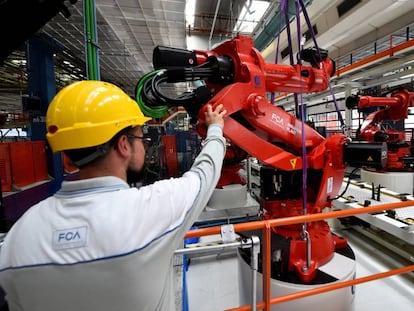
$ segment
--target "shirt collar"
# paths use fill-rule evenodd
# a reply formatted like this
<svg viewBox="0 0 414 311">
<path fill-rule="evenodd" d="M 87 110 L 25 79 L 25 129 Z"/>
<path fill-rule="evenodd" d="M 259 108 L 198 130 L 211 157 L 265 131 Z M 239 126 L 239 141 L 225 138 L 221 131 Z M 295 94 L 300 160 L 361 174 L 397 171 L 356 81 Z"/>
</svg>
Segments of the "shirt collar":
<svg viewBox="0 0 414 311">
<path fill-rule="evenodd" d="M 55 195 L 60 196 L 74 195 L 87 194 L 99 192 L 103 192 L 121 190 L 130 188 L 128 184 L 120 178 L 112 176 L 107 176 L 103 177 L 98 177 L 94 178 L 84 179 L 69 181 L 63 181 L 62 184 L 61 189 L 57 191 Z"/>
</svg>

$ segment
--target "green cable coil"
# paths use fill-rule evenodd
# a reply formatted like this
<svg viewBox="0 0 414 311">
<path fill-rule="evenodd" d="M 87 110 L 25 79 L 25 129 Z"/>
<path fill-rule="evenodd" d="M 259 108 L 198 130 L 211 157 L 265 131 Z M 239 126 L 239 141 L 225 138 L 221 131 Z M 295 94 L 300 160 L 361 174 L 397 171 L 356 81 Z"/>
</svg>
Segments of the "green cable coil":
<svg viewBox="0 0 414 311">
<path fill-rule="evenodd" d="M 157 70 L 148 73 L 143 76 L 139 81 L 136 90 L 136 100 L 140 108 L 144 114 L 145 115 L 154 118 L 161 118 L 167 115 L 168 113 L 169 107 L 166 105 L 162 105 L 153 107 L 147 106 L 142 98 L 142 93 L 144 85 L 147 80 L 152 78 L 155 75 L 162 71 L 163 70 Z"/>
</svg>

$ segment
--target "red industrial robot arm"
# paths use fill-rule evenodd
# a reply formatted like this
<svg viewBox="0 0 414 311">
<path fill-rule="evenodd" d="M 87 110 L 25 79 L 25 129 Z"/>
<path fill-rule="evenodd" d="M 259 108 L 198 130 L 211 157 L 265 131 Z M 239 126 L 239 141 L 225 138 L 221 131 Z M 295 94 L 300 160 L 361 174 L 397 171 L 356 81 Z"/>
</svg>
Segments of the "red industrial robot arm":
<svg viewBox="0 0 414 311">
<path fill-rule="evenodd" d="M 383 142 L 387 144 L 387 159 L 385 167 L 387 170 L 398 171 L 412 170 L 414 167 L 414 159 L 410 145 L 406 140 L 404 130 L 395 129 L 390 126 L 386 127 L 383 123 L 385 121 L 398 121 L 407 118 L 408 114 L 408 108 L 414 106 L 414 93 L 410 92 L 405 89 L 402 89 L 391 92 L 389 96 L 384 97 L 362 96 L 351 96 L 347 98 L 346 103 L 347 108 L 351 109 L 356 107 L 360 110 L 376 107 L 379 108 L 367 116 L 361 125 L 357 139 L 368 142 Z M 384 168 L 380 168 L 382 171 Z"/>
<path fill-rule="evenodd" d="M 308 93 L 324 91 L 328 86 L 330 76 L 334 71 L 334 63 L 327 56 L 316 51 L 308 50 L 300 56 L 312 66 L 301 65 L 266 64 L 259 52 L 253 46 L 253 41 L 250 37 L 239 36 L 223 43 L 211 51 L 185 51 L 166 48 L 156 49 L 153 64 L 159 70 L 146 81 L 139 82 L 139 89 L 146 93 L 138 96 L 137 102 L 142 104 L 143 99 L 156 98 L 155 104 L 182 104 L 198 121 L 198 129 L 201 136 L 205 136 L 204 113 L 207 103 L 216 106 L 222 103 L 227 111 L 224 129 L 224 135 L 231 145 L 258 159 L 262 165 L 260 203 L 265 211 L 264 218 L 276 218 L 303 215 L 305 208 L 308 213 L 317 213 L 330 206 L 340 189 L 346 164 L 345 151 L 350 151 L 348 138 L 342 134 L 336 134 L 327 138 L 322 137 L 317 131 L 291 114 L 270 103 L 266 98 L 267 92 L 294 92 Z M 335 247 L 339 245 L 329 232 L 329 227 L 324 221 L 307 226 L 310 239 L 307 243 L 303 238 L 303 227 L 294 225 L 275 229 L 276 234 L 287 239 L 291 247 L 288 260 L 288 270 L 296 272 L 302 281 L 309 282 L 315 277 L 317 267 L 327 262 L 333 255 Z M 192 93 L 183 93 L 178 99 L 164 96 L 158 86 L 163 82 L 181 82 L 203 80 L 205 84 Z M 233 152 L 235 148 L 227 148 L 233 158 L 223 167 L 222 178 L 226 177 L 230 183 L 233 179 L 225 175 L 238 170 L 225 170 L 230 165 L 239 166 L 243 153 Z M 307 244 L 311 241 L 312 246 L 311 262 L 306 262 Z M 303 187 L 303 177 L 307 173 L 306 187 Z M 307 269 L 302 269 L 305 264 Z"/>
<path fill-rule="evenodd" d="M 347 98 L 346 102 L 347 108 L 352 108 L 356 107 L 360 110 L 375 107 L 384 107 L 369 114 L 365 119 L 360 128 L 359 137 L 362 140 L 370 142 L 378 141 L 395 142 L 401 142 L 405 140 L 405 136 L 404 132 L 395 130 L 390 128 L 387 129 L 381 128 L 381 123 L 388 120 L 393 121 L 398 121 L 407 118 L 408 114 L 408 108 L 414 106 L 414 93 L 403 89 L 393 92 L 387 97 L 359 96 L 352 96 Z"/>
<path fill-rule="evenodd" d="M 223 104 L 228 112 L 224 131 L 226 136 L 235 144 L 265 163 L 278 168 L 290 170 L 301 169 L 303 160 L 299 156 L 302 152 L 302 122 L 282 109 L 270 104 L 266 98 L 266 92 L 302 92 L 307 93 L 323 91 L 328 87 L 329 79 L 334 70 L 334 62 L 327 57 L 312 66 L 296 65 L 270 64 L 265 63 L 261 55 L 253 46 L 253 40 L 249 37 L 239 36 L 234 39 L 226 42 L 209 52 L 196 52 L 198 62 L 206 62 L 224 55 L 230 64 L 227 68 L 232 68 L 230 84 L 218 88 L 209 103 L 213 105 Z M 323 137 L 312 128 L 305 124 L 304 128 L 306 140 L 306 147 L 311 151 L 324 141 Z M 199 125 L 203 124 L 204 106 L 200 112 Z M 218 67 L 224 62 L 216 61 Z M 311 161 L 315 166 L 318 161 Z M 242 124 L 249 124 L 248 128 Z"/>
<path fill-rule="evenodd" d="M 158 48 L 154 49 L 153 64 L 159 71 L 151 81 L 141 83 L 143 90 L 152 89 L 152 97 L 157 97 L 156 104 L 176 105 L 181 104 L 189 111 L 195 111 L 198 119 L 198 129 L 201 136 L 205 136 L 204 117 L 207 102 L 215 106 L 224 104 L 228 114 L 225 121 L 224 134 L 232 144 L 242 149 L 262 162 L 274 168 L 289 171 L 301 170 L 306 156 L 306 167 L 312 169 L 326 169 L 323 174 L 330 186 L 324 188 L 325 180 L 321 184 L 321 191 L 316 191 L 325 202 L 328 197 L 334 197 L 342 182 L 344 163 L 343 146 L 348 140 L 343 134 L 337 134 L 326 139 L 315 130 L 295 117 L 269 102 L 265 96 L 270 92 L 295 92 L 308 93 L 324 91 L 328 86 L 330 77 L 334 72 L 334 62 L 328 58 L 325 51 L 307 50 L 300 55 L 304 61 L 309 62 L 310 66 L 303 65 L 267 64 L 261 55 L 254 47 L 252 38 L 240 35 L 227 41 L 210 51 L 201 50 L 189 51 L 167 48 Z M 200 93 L 184 94 L 177 100 L 163 96 L 157 86 L 163 82 L 182 82 L 204 80 L 209 93 L 200 100 Z M 138 104 L 142 97 L 138 96 Z M 305 147 L 306 155 L 302 153 Z"/>
</svg>

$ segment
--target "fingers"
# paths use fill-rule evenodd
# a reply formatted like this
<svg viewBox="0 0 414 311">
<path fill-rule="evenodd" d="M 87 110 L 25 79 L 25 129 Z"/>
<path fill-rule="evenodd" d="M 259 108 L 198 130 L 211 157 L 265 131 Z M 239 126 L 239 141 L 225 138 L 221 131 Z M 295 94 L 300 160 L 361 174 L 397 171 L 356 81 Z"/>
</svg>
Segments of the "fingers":
<svg viewBox="0 0 414 311">
<path fill-rule="evenodd" d="M 218 108 L 220 107 L 217 107 L 216 111 L 220 113 L 218 114 L 222 117 L 224 117 L 227 112 L 226 108 L 225 110 L 223 105 L 218 105 L 222 107 Z"/>
<path fill-rule="evenodd" d="M 221 116 L 224 116 L 226 114 L 227 110 L 222 108 L 225 106 L 222 104 L 220 104 L 215 108 L 214 113 L 215 113 Z M 207 105 L 206 114 L 212 114 L 213 112 L 213 108 L 211 104 L 209 104 Z"/>
<path fill-rule="evenodd" d="M 219 104 L 216 108 L 215 110 L 218 114 L 220 112 L 223 107 L 223 104 Z"/>
<path fill-rule="evenodd" d="M 219 114 L 220 116 L 224 116 L 226 112 L 226 109 L 222 109 L 225 107 L 223 106 L 225 105 L 221 104 L 217 106 L 215 110 L 215 112 Z"/>
<path fill-rule="evenodd" d="M 222 127 L 223 129 L 224 123 L 224 117 L 227 112 L 227 111 L 228 110 L 224 109 L 224 105 L 222 104 L 217 105 L 213 111 L 213 105 L 209 104 L 207 104 L 205 112 L 205 125 L 208 126 L 212 124 L 216 124 Z"/>
</svg>

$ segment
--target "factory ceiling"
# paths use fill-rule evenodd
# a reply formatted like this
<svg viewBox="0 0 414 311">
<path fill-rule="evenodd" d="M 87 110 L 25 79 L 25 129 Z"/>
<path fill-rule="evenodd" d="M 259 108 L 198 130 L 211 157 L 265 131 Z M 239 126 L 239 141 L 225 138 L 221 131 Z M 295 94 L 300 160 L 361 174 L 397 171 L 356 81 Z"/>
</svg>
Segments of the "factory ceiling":
<svg viewBox="0 0 414 311">
<path fill-rule="evenodd" d="M 270 33 L 269 28 L 278 16 L 281 1 L 268 1 L 268 9 L 260 20 L 256 20 L 253 30 L 237 29 L 236 24 L 243 18 L 239 16 L 244 7 L 253 12 L 256 8 L 251 0 L 217 0 L 211 1 L 199 0 L 195 1 L 194 24 L 187 26 L 185 17 L 186 0 L 95 0 L 98 56 L 101 79 L 115 83 L 133 95 L 137 82 L 142 75 L 152 70 L 152 52 L 155 46 L 160 45 L 182 48 L 188 48 L 187 42 L 190 37 L 199 37 L 208 45 L 232 37 L 238 32 L 250 35 L 261 44 L 263 54 L 267 62 L 274 62 L 275 41 L 276 33 Z M 337 62 L 357 51 L 368 56 L 375 52 L 374 42 L 401 29 L 404 39 L 413 38 L 411 29 L 407 35 L 403 30 L 413 22 L 414 1 L 388 0 L 362 0 L 358 1 L 326 0 L 304 1 L 310 18 L 319 28 L 316 38 L 320 46 L 329 50 Z M 87 63 L 85 55 L 84 1 L 66 2 L 67 11 L 56 15 L 35 33 L 36 36 L 47 36 L 57 41 L 63 48 L 55 57 L 55 68 L 57 88 L 76 80 L 87 78 Z M 0 105 L 3 110 L 19 109 L 22 94 L 27 94 L 27 75 L 28 71 L 24 44 L 10 54 L 0 68 Z M 338 85 L 354 82 L 355 76 L 359 74 L 359 85 L 383 77 L 384 73 L 373 63 L 343 74 L 342 78 L 332 82 Z M 389 57 L 380 60 L 384 70 L 391 71 L 405 63 Z M 399 53 L 399 58 L 410 59 L 412 50 L 408 48 Z M 350 12 L 345 12 L 341 22 L 335 21 L 340 10 L 345 11 L 347 7 L 351 7 Z M 381 41 L 385 45 L 389 44 L 389 40 Z M 368 74 L 363 76 L 363 69 Z M 335 24 L 327 28 L 333 21 Z M 289 0 L 291 5 L 295 0 Z"/>
</svg>

